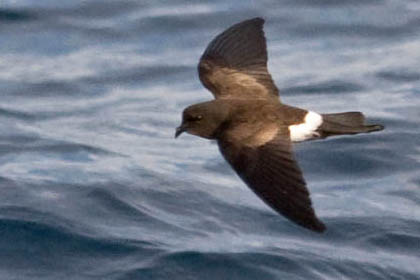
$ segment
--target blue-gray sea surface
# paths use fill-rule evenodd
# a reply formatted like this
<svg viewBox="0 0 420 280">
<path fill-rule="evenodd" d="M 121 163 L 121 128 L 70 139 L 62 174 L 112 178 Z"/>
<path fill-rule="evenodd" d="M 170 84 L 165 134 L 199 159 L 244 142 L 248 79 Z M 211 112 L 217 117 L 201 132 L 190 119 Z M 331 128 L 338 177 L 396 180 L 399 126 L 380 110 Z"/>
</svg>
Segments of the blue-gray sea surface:
<svg viewBox="0 0 420 280">
<path fill-rule="evenodd" d="M 362 0 L 338 1 L 329 0 L 143 1 L 112 1 L 2 0 L 0 4 L 0 279 L 270 279 L 420 279 L 420 1 Z M 304 172 L 316 211 L 329 229 L 323 234 L 313 233 L 297 226 L 275 213 L 258 199 L 233 172 L 223 159 L 214 143 L 188 134 L 174 140 L 174 130 L 180 121 L 182 109 L 188 105 L 213 98 L 199 83 L 196 71 L 197 61 L 210 39 L 233 23 L 256 16 L 264 17 L 269 56 L 269 68 L 285 103 L 319 112 L 363 111 L 370 122 L 385 124 L 386 130 L 377 133 L 339 137 L 295 145 L 296 155 Z"/>
</svg>

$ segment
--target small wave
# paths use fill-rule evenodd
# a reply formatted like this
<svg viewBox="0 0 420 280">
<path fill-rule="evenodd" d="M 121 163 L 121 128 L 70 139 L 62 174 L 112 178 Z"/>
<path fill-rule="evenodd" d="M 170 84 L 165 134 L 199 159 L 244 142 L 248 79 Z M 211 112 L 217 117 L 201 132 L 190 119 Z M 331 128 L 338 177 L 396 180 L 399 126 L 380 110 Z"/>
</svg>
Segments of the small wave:
<svg viewBox="0 0 420 280">
<path fill-rule="evenodd" d="M 383 248 L 387 248 L 387 250 L 392 250 L 398 253 L 402 253 L 409 254 L 414 256 L 418 256 L 418 248 L 413 247 L 414 244 L 420 244 L 420 237 L 414 231 L 411 235 L 403 232 L 398 232 L 398 229 L 393 232 L 384 233 L 383 232 L 369 237 L 366 242 L 372 245 Z M 410 224 L 413 221 L 409 221 Z"/>
<path fill-rule="evenodd" d="M 31 120 L 35 119 L 35 116 L 32 114 L 27 113 L 16 110 L 0 108 L 0 116 L 2 117 L 13 118 L 23 120 Z"/>
<path fill-rule="evenodd" d="M 419 72 L 399 71 L 383 71 L 376 74 L 377 77 L 393 82 L 412 82 L 420 80 L 420 74 Z"/>
<path fill-rule="evenodd" d="M 300 94 L 315 94 L 322 93 L 333 94 L 353 92 L 364 90 L 362 86 L 358 84 L 350 82 L 337 80 L 332 80 L 330 81 L 299 86 L 290 87 L 282 89 L 282 93 L 289 95 Z"/>
<path fill-rule="evenodd" d="M 67 81 L 58 81 L 50 80 L 52 81 L 30 82 L 25 81 L 21 80 L 16 85 L 16 89 L 12 91 L 10 95 L 22 97 L 34 98 L 43 97 L 52 97 L 56 98 L 61 97 L 79 97 L 77 96 L 89 97 L 93 95 L 97 95 L 100 93 L 94 90 L 93 90 L 87 85 L 82 86 L 80 83 L 71 83 Z"/>
<path fill-rule="evenodd" d="M 0 9 L 0 22 L 19 22 L 33 20 L 37 18 L 37 16 L 33 13 L 25 11 L 20 10 L 6 9 Z"/>
<path fill-rule="evenodd" d="M 0 242 L 0 246 L 3 252 L 17 250 L 24 254 L 25 248 L 31 247 L 31 249 L 41 254 L 47 252 L 45 248 L 65 254 L 68 253 L 74 253 L 83 255 L 84 253 L 101 254 L 123 254 L 136 251 L 138 249 L 137 246 L 122 242 L 103 239 L 99 239 L 74 233 L 66 229 L 38 222 L 27 221 L 7 219 L 0 219 L 0 227 L 2 230 L 2 238 Z M 13 254 L 16 256 L 16 252 Z"/>
<path fill-rule="evenodd" d="M 325 0 L 291 0 L 287 1 L 286 2 L 286 3 L 291 5 L 308 6 L 321 6 L 326 7 L 330 6 L 334 7 L 341 6 L 348 6 L 363 5 L 367 5 L 380 4 L 384 1 L 380 0 L 351 0 L 347 1 Z"/>
<path fill-rule="evenodd" d="M 84 154 L 88 155 L 115 156 L 122 156 L 122 155 L 105 149 L 85 144 L 69 142 L 65 141 L 49 139 L 37 138 L 39 137 L 19 136 L 20 135 L 14 136 L 10 135 L 7 137 L 0 137 L 0 140 L 6 140 L 7 144 L 0 144 L 5 148 L 1 150 L 2 154 L 37 152 L 49 153 L 66 154 L 70 156 L 66 159 L 78 158 L 75 156 Z M 74 155 L 71 158 L 70 155 Z"/>
<path fill-rule="evenodd" d="M 340 36 L 340 38 L 347 37 L 358 37 L 367 39 L 378 38 L 390 40 L 395 40 L 395 38 L 402 38 L 417 32 L 420 22 L 420 18 L 415 18 L 399 25 L 394 25 L 388 26 L 384 25 L 364 24 L 360 23 L 346 24 L 333 24 L 314 23 L 302 25 L 293 29 L 293 32 L 298 35 L 303 36 L 306 38 L 310 37 L 327 36 Z"/>
<path fill-rule="evenodd" d="M 329 176 L 337 176 L 343 179 L 348 176 L 354 176 L 360 179 L 363 177 L 374 177 L 387 172 L 392 168 L 394 160 L 407 161 L 410 160 L 385 148 L 375 147 L 368 147 L 371 142 L 373 146 L 379 140 L 375 139 L 359 139 L 341 138 L 330 140 L 326 143 L 318 142 L 311 143 L 311 145 L 306 145 L 301 149 L 297 149 L 296 153 L 299 161 L 303 168 L 308 170 L 307 175 L 311 174 L 322 174 L 324 177 L 326 172 L 330 172 Z"/>
<path fill-rule="evenodd" d="M 91 77 L 84 79 L 88 83 L 113 84 L 121 84 L 128 83 L 132 85 L 139 84 L 143 86 L 150 84 L 154 85 L 159 82 L 171 81 L 177 77 L 175 76 L 183 75 L 187 78 L 187 75 L 194 71 L 192 67 L 179 65 L 156 65 L 154 66 L 144 66 L 132 68 L 121 71 L 122 70 L 115 71 L 111 71 L 107 73 L 102 73 L 101 76 Z"/>
<path fill-rule="evenodd" d="M 118 279 L 136 279 L 139 277 L 144 277 L 148 279 L 245 279 L 276 279 L 281 276 L 285 277 L 293 275 L 298 272 L 302 277 L 306 275 L 305 279 L 317 279 L 314 274 L 294 260 L 283 256 L 275 256 L 270 254 L 256 253 L 220 253 L 189 251 L 176 252 L 163 254 L 156 258 L 146 266 L 134 269 L 126 273 Z"/>
</svg>

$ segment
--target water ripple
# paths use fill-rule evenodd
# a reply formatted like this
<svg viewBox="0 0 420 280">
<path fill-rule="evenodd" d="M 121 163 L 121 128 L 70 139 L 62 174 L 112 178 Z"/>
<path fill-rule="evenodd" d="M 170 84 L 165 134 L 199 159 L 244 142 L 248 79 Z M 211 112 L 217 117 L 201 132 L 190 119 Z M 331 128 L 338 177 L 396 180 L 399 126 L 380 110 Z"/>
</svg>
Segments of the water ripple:
<svg viewBox="0 0 420 280">
<path fill-rule="evenodd" d="M 291 0 L 258 2 L 249 0 L 228 2 L 220 0 L 191 3 L 185 0 L 163 1 L 58 1 L 4 0 L 0 9 L 0 120 L 0 279 L 11 279 L 332 279 L 417 279 L 420 272 L 418 249 L 420 226 L 419 168 L 420 160 L 419 110 L 420 76 L 418 69 L 420 37 L 418 31 L 420 5 L 415 1 L 369 0 L 331 1 Z M 296 226 L 267 207 L 235 174 L 221 156 L 216 145 L 189 135 L 174 140 L 174 129 L 180 123 L 183 107 L 212 98 L 197 78 L 196 64 L 207 43 L 219 32 L 235 22 L 256 16 L 264 16 L 269 58 L 269 68 L 285 103 L 320 112 L 363 111 L 369 123 L 385 124 L 385 130 L 370 134 L 338 137 L 295 145 L 296 157 L 303 171 L 318 216 L 326 223 L 328 229 L 322 236 Z"/>
</svg>

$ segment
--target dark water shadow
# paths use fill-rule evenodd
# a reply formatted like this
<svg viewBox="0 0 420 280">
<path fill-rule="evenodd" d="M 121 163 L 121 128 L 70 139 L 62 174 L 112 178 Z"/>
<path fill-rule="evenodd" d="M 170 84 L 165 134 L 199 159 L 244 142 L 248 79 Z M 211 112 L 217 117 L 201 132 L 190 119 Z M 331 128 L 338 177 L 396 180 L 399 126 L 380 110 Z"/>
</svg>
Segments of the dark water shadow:
<svg viewBox="0 0 420 280">
<path fill-rule="evenodd" d="M 366 5 L 383 4 L 385 0 L 351 0 L 347 1 L 325 0 L 287 0 L 282 2 L 284 2 L 284 4 L 291 5 L 302 6 L 306 7 L 311 6 L 316 6 L 314 7 L 320 6 L 325 8 L 330 7 L 335 7 L 356 6 L 362 6 Z"/>
<path fill-rule="evenodd" d="M 144 279 L 240 279 L 280 279 L 277 277 L 291 277 L 297 274 L 306 279 L 322 279 L 318 275 L 302 265 L 297 258 L 292 258 L 289 256 L 284 256 L 273 254 L 251 252 L 245 253 L 210 253 L 191 251 L 178 252 L 165 254 L 156 259 L 147 267 L 139 268 L 129 272 L 117 279 L 131 279 L 141 277 Z"/>
<path fill-rule="evenodd" d="M 345 38 L 357 37 L 361 38 L 370 39 L 374 38 L 384 40 L 389 40 L 399 38 L 403 38 L 407 36 L 417 34 L 420 23 L 420 18 L 414 18 L 402 24 L 396 25 L 385 26 L 366 24 L 354 24 L 356 23 L 348 24 L 324 24 L 314 23 L 302 25 L 292 28 L 291 31 L 295 34 L 306 38 L 311 37 L 323 37 L 327 36 Z"/>
<path fill-rule="evenodd" d="M 143 86 L 150 84 L 154 85 L 157 84 L 164 84 L 175 79 L 188 80 L 190 74 L 195 73 L 195 69 L 193 67 L 181 66 L 157 65 L 155 66 L 142 66 L 120 71 L 110 71 L 106 73 L 101 73 L 101 75 L 96 77 L 91 77 L 83 79 L 82 81 L 90 84 L 113 85 L 129 84 L 131 87 L 140 84 Z"/>
<path fill-rule="evenodd" d="M 392 82 L 402 82 L 400 83 L 408 82 L 412 82 L 419 81 L 420 79 L 420 72 L 416 72 L 404 70 L 395 70 L 393 71 L 382 71 L 377 73 L 376 76 L 379 78 Z"/>
<path fill-rule="evenodd" d="M 399 218 L 388 216 L 366 216 L 362 217 L 351 217 L 329 218 L 325 218 L 326 224 L 330 225 L 326 233 L 326 238 L 334 243 L 345 244 L 360 248 L 364 250 L 376 250 L 380 249 L 393 251 L 400 254 L 407 254 L 415 256 L 419 253 L 413 244 L 419 244 L 420 238 L 417 233 L 420 231 L 420 222 L 412 220 Z"/>
<path fill-rule="evenodd" d="M 83 158 L 88 161 L 89 159 L 88 155 L 111 156 L 124 156 L 120 154 L 101 148 L 85 144 L 69 142 L 60 140 L 45 139 L 35 136 L 6 135 L 8 136 L 0 137 L 3 143 L 0 143 L 0 155 L 27 153 L 33 152 L 38 153 L 44 153 L 44 155 L 50 154 L 63 155 L 67 155 L 66 160 L 76 159 L 75 160 Z"/>
<path fill-rule="evenodd" d="M 354 92 L 361 91 L 365 88 L 359 84 L 340 80 L 332 80 L 319 83 L 315 83 L 306 85 L 289 87 L 281 89 L 282 94 L 286 95 L 307 94 L 317 94 L 321 93 L 326 94 L 330 94 L 349 93 Z"/>
<path fill-rule="evenodd" d="M 6 23 L 23 22 L 29 21 L 38 19 L 37 18 L 37 14 L 35 13 L 23 10 L 7 9 L 0 8 L 0 22 Z"/>
</svg>

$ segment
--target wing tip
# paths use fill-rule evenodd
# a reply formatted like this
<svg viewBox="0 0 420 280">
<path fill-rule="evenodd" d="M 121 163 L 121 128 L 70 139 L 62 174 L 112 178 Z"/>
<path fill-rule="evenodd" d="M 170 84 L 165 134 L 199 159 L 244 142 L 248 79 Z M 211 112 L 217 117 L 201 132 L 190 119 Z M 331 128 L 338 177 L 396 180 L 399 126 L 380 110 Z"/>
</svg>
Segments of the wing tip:
<svg viewBox="0 0 420 280">
<path fill-rule="evenodd" d="M 263 25 L 265 22 L 265 20 L 261 17 L 254 17 L 256 18 L 252 18 L 246 21 L 252 22 L 256 22 L 255 23 Z"/>
<path fill-rule="evenodd" d="M 266 20 L 261 17 L 253 17 L 255 18 L 251 18 L 238 23 L 237 25 L 240 26 L 253 25 L 257 27 L 259 29 L 263 30 L 263 26 Z"/>
<path fill-rule="evenodd" d="M 327 228 L 324 223 L 317 219 L 312 221 L 310 222 L 312 223 L 303 224 L 302 226 L 310 230 L 318 233 L 322 233 L 326 231 Z"/>
</svg>

